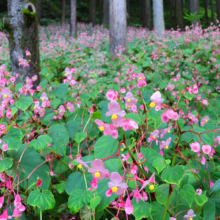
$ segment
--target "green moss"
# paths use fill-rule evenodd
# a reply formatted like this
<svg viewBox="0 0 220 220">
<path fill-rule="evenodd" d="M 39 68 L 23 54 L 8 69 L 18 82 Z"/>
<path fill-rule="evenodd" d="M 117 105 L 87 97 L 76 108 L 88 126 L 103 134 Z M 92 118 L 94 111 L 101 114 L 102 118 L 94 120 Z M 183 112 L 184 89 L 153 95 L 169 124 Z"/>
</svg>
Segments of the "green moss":
<svg viewBox="0 0 220 220">
<path fill-rule="evenodd" d="M 13 42 L 14 39 L 11 26 L 10 25 L 10 17 L 9 19 L 8 15 L 4 15 L 6 16 L 3 16 L 2 21 L 1 29 L 2 27 L 2 29 L 7 31 L 8 35 L 8 38 L 10 42 Z"/>
<path fill-rule="evenodd" d="M 24 20 L 26 24 L 26 25 L 30 26 L 33 22 L 36 22 L 37 16 L 36 18 L 36 13 L 32 12 L 31 12 L 27 9 L 25 7 L 22 11 L 22 14 L 24 18 Z"/>
</svg>

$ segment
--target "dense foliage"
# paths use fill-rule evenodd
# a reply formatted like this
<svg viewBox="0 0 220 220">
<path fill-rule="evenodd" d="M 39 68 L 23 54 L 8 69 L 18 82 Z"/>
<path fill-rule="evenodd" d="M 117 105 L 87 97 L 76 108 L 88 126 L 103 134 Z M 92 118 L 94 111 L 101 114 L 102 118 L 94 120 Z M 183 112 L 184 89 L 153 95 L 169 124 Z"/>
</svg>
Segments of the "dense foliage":
<svg viewBox="0 0 220 220">
<path fill-rule="evenodd" d="M 189 29 L 184 33 L 169 31 L 163 39 L 157 38 L 154 34 L 143 29 L 128 28 L 129 50 L 126 56 L 116 55 L 112 60 L 109 55 L 108 30 L 98 26 L 93 28 L 80 23 L 78 39 L 69 39 L 68 27 L 49 26 L 40 30 L 41 70 L 40 75 L 42 79 L 40 84 L 35 90 L 31 85 L 36 78 L 25 78 L 25 84 L 19 83 L 15 85 L 15 78 L 11 74 L 6 35 L 0 31 L 0 67 L 1 103 L 0 107 L 1 157 L 0 165 L 1 189 L 0 203 L 1 211 L 0 219 L 7 219 L 7 215 L 24 219 L 46 219 L 58 219 L 62 216 L 70 215 L 74 219 L 121 219 L 140 219 L 145 218 L 157 220 L 172 219 L 214 219 L 220 215 L 220 115 L 219 100 L 220 82 L 219 78 L 220 58 L 220 36 L 218 27 L 212 26 L 205 30 L 199 28 Z M 31 61 L 31 55 L 28 51 L 18 57 L 19 64 L 25 68 Z"/>
</svg>

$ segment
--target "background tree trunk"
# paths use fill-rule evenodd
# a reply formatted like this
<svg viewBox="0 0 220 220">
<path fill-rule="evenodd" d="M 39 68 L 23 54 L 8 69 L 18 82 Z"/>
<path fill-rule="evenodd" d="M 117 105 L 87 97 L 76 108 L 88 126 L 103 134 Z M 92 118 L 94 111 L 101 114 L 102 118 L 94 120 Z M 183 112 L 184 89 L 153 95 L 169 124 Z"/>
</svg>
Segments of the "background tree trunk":
<svg viewBox="0 0 220 220">
<path fill-rule="evenodd" d="M 177 25 L 179 25 L 179 28 L 183 31 L 184 31 L 183 16 L 183 12 L 182 7 L 183 9 L 182 0 L 176 0 L 176 11 Z"/>
<path fill-rule="evenodd" d="M 153 0 L 153 17 L 154 29 L 156 32 L 157 36 L 162 37 L 162 36 L 165 31 L 164 17 L 163 8 L 163 0 Z"/>
<path fill-rule="evenodd" d="M 103 25 L 109 25 L 109 0 L 103 0 Z"/>
<path fill-rule="evenodd" d="M 93 27 L 96 23 L 96 0 L 89 0 L 89 22 L 93 24 L 92 25 Z"/>
<path fill-rule="evenodd" d="M 131 1 L 127 0 L 126 5 L 127 3 L 127 25 L 130 26 L 130 2 Z"/>
<path fill-rule="evenodd" d="M 77 0 L 70 0 L 70 35 L 76 37 L 77 35 L 77 23 L 76 19 L 77 21 L 76 12 Z"/>
<path fill-rule="evenodd" d="M 217 18 L 220 22 L 220 0 L 216 0 L 216 4 L 217 14 Z"/>
<path fill-rule="evenodd" d="M 37 15 L 38 23 L 40 23 L 41 15 L 41 0 L 36 0 L 36 7 Z"/>
<path fill-rule="evenodd" d="M 126 12 L 127 14 L 126 4 L 126 0 L 111 0 L 110 3 L 110 53 L 113 54 L 120 52 L 120 50 L 119 46 L 120 46 L 124 49 L 123 53 L 127 53 L 127 17 Z"/>
<path fill-rule="evenodd" d="M 66 23 L 65 22 L 65 12 L 66 4 L 66 0 L 62 0 L 62 24 Z"/>
<path fill-rule="evenodd" d="M 103 0 L 99 0 L 99 21 L 100 25 L 103 24 L 103 20 L 102 22 L 103 18 Z"/>
<path fill-rule="evenodd" d="M 144 27 L 148 28 L 150 31 L 152 28 L 152 20 L 151 15 L 152 17 L 151 12 L 151 0 L 145 0 L 144 5 Z"/>
<path fill-rule="evenodd" d="M 34 76 L 34 75 L 38 75 L 38 79 L 33 82 L 33 88 L 36 88 L 40 81 L 39 73 L 40 71 L 40 62 L 39 45 L 38 30 L 38 26 L 35 6 L 29 2 L 27 5 L 25 0 L 8 0 L 8 15 L 4 17 L 3 24 L 5 29 L 8 31 L 9 35 L 8 39 L 9 41 L 10 58 L 12 69 L 13 77 L 18 73 L 23 76 L 22 81 L 26 84 L 26 75 L 30 78 Z M 28 67 L 19 66 L 19 56 L 25 59 L 31 58 L 31 62 Z M 25 52 L 26 50 L 30 51 L 31 55 L 30 57 L 27 57 Z M 16 77 L 16 84 L 22 80 L 20 78 Z"/>
<path fill-rule="evenodd" d="M 207 26 L 209 26 L 209 22 L 208 11 L 208 7 L 207 0 L 204 0 L 205 16 L 206 20 L 206 21 Z"/>
<path fill-rule="evenodd" d="M 175 4 L 176 6 L 175 0 L 170 0 L 170 19 L 172 20 L 170 20 L 173 27 L 173 28 L 176 27 L 176 8 Z"/>
<path fill-rule="evenodd" d="M 211 5 L 211 15 L 212 21 L 214 24 L 214 13 L 213 4 L 213 0 L 210 1 Z"/>
<path fill-rule="evenodd" d="M 193 13 L 197 12 L 196 15 L 199 15 L 199 4 L 198 0 L 190 0 L 190 13 L 195 14 Z M 192 23 L 199 23 L 200 25 L 200 19 L 199 18 L 194 20 L 193 19 Z"/>
<path fill-rule="evenodd" d="M 139 21 L 142 27 L 144 24 L 144 12 L 145 14 L 144 9 L 144 0 L 140 0 L 139 7 L 140 7 L 139 20 Z"/>
</svg>

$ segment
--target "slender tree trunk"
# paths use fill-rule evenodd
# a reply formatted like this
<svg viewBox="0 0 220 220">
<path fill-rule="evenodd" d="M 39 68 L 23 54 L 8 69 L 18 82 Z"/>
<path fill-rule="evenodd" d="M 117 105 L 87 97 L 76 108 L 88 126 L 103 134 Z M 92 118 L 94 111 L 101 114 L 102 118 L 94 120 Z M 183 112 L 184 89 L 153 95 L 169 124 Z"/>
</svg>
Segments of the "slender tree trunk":
<svg viewBox="0 0 220 220">
<path fill-rule="evenodd" d="M 103 25 L 109 25 L 109 0 L 103 0 Z"/>
<path fill-rule="evenodd" d="M 126 0 L 110 0 L 110 52 L 111 54 L 115 54 L 121 52 L 120 47 L 121 47 L 124 49 L 123 54 L 127 53 L 127 17 L 126 12 L 127 14 L 126 4 Z"/>
<path fill-rule="evenodd" d="M 37 15 L 38 23 L 40 23 L 41 15 L 41 0 L 36 0 L 36 7 Z"/>
<path fill-rule="evenodd" d="M 211 15 L 212 21 L 214 24 L 214 13 L 213 4 L 213 0 L 211 0 Z"/>
<path fill-rule="evenodd" d="M 76 12 L 77 0 L 70 0 L 70 35 L 76 37 L 77 35 L 77 21 Z"/>
<path fill-rule="evenodd" d="M 153 0 L 153 17 L 154 29 L 156 32 L 157 36 L 162 37 L 164 32 L 165 32 L 164 16 L 163 11 L 163 0 Z"/>
<path fill-rule="evenodd" d="M 209 22 L 208 11 L 208 7 L 207 0 L 204 0 L 205 16 L 207 25 L 208 26 L 209 26 Z"/>
<path fill-rule="evenodd" d="M 89 0 L 89 22 L 93 25 L 91 26 L 95 26 L 96 22 L 96 0 Z"/>
<path fill-rule="evenodd" d="M 198 0 L 190 0 L 190 11 L 193 15 L 196 11 L 197 12 L 196 15 L 199 15 L 199 4 Z M 199 23 L 200 25 L 200 19 L 199 18 L 194 20 L 193 19 L 192 23 Z"/>
<path fill-rule="evenodd" d="M 216 0 L 216 4 L 217 14 L 217 18 L 220 22 L 220 0 Z"/>
<path fill-rule="evenodd" d="M 151 0 L 145 0 L 144 5 L 144 27 L 148 28 L 150 31 L 152 28 L 152 20 L 151 15 L 152 17 L 151 12 Z"/>
<path fill-rule="evenodd" d="M 99 18 L 100 22 L 98 23 L 103 24 L 103 20 L 102 22 L 103 18 L 103 0 L 99 0 Z"/>
<path fill-rule="evenodd" d="M 183 17 L 182 2 L 182 0 L 176 0 L 176 13 L 177 17 L 176 15 L 177 21 L 177 25 L 179 25 L 179 27 L 182 31 L 184 30 Z"/>
<path fill-rule="evenodd" d="M 66 0 L 62 0 L 62 24 L 65 24 L 65 12 L 66 4 Z"/>
<path fill-rule="evenodd" d="M 145 14 L 144 9 L 144 0 L 140 0 L 140 8 L 139 21 L 142 27 L 144 24 L 144 12 Z"/>
<path fill-rule="evenodd" d="M 176 27 L 176 13 L 175 0 L 170 0 L 170 11 L 171 9 L 170 16 L 171 22 L 173 27 Z"/>
<path fill-rule="evenodd" d="M 32 78 L 35 75 L 39 76 L 37 80 L 33 82 L 33 88 L 35 89 L 37 85 L 38 85 L 40 81 L 40 77 L 38 73 L 40 72 L 40 59 L 39 48 L 38 27 L 37 18 L 35 6 L 30 3 L 28 3 L 24 0 L 8 0 L 8 15 L 4 17 L 3 22 L 4 28 L 8 31 L 9 35 L 8 39 L 9 41 L 10 58 L 12 69 L 13 76 L 16 76 L 17 73 L 21 74 L 23 76 L 22 81 L 26 84 L 26 77 Z M 19 57 L 27 60 L 32 59 L 28 67 L 19 66 Z M 26 50 L 30 51 L 31 55 L 26 57 Z M 20 78 L 16 77 L 16 84 L 22 80 Z"/>
<path fill-rule="evenodd" d="M 130 26 L 130 2 L 131 1 L 127 0 L 127 25 Z"/>
</svg>

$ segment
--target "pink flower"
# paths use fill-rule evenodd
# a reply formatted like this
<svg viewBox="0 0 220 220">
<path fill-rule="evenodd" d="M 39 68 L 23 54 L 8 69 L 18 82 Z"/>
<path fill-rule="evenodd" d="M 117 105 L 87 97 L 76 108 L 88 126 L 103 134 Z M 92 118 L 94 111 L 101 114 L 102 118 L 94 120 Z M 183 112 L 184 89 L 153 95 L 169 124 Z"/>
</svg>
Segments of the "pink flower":
<svg viewBox="0 0 220 220">
<path fill-rule="evenodd" d="M 197 142 L 193 142 L 195 143 L 190 144 L 191 150 L 196 153 L 200 151 L 200 144 Z"/>
<path fill-rule="evenodd" d="M 98 119 L 96 119 L 95 122 L 98 126 L 100 131 L 103 131 L 103 133 L 106 137 L 106 135 L 109 135 L 112 136 L 115 140 L 118 136 L 118 131 L 116 130 L 116 126 L 114 125 L 105 124 L 105 123 Z"/>
<path fill-rule="evenodd" d="M 142 197 L 138 189 L 137 187 L 133 195 L 133 198 L 136 198 L 136 202 L 138 203 L 140 198 L 141 200 L 142 198 Z"/>
<path fill-rule="evenodd" d="M 142 196 L 144 201 L 147 201 L 148 200 L 148 196 L 147 195 L 143 190 L 142 192 Z"/>
<path fill-rule="evenodd" d="M 110 176 L 110 180 L 112 181 L 108 182 L 108 185 L 111 190 L 111 192 L 115 193 L 117 195 L 122 195 L 124 191 L 128 186 L 126 183 L 124 183 L 122 178 L 119 173 L 116 172 L 112 172 Z"/>
<path fill-rule="evenodd" d="M 158 139 L 159 135 L 159 130 L 156 130 L 151 133 L 149 138 L 148 139 L 149 144 L 151 141 L 156 140 L 157 137 Z"/>
<path fill-rule="evenodd" d="M 214 185 L 214 184 L 210 179 L 210 187 L 211 189 Z"/>
<path fill-rule="evenodd" d="M 64 74 L 67 78 L 69 81 L 72 77 L 72 72 L 68 67 L 66 68 L 65 69 L 65 74 Z"/>
<path fill-rule="evenodd" d="M 2 150 L 5 152 L 6 150 L 7 152 L 8 146 L 5 142 L 2 146 Z"/>
<path fill-rule="evenodd" d="M 13 213 L 13 215 L 12 215 L 15 219 L 21 217 L 23 215 L 21 215 L 19 210 L 15 207 Z"/>
<path fill-rule="evenodd" d="M 83 161 L 80 159 L 78 158 L 74 160 L 76 161 L 76 162 L 86 167 L 87 169 L 88 167 L 88 165 Z"/>
<path fill-rule="evenodd" d="M 15 197 L 14 204 L 15 208 L 19 208 L 19 207 L 21 204 L 21 198 L 19 194 L 18 193 Z"/>
<path fill-rule="evenodd" d="M 26 52 L 26 56 L 30 56 L 31 54 L 27 49 Z"/>
<path fill-rule="evenodd" d="M 63 105 L 61 105 L 58 109 L 59 115 L 62 116 L 63 116 L 66 110 L 65 109 Z"/>
<path fill-rule="evenodd" d="M 197 195 L 201 195 L 202 193 L 202 188 L 201 190 L 200 188 L 196 190 Z"/>
<path fill-rule="evenodd" d="M 157 111 L 160 110 L 161 106 L 161 105 L 164 100 L 165 99 L 161 98 L 161 93 L 158 91 L 156 91 L 150 98 L 151 101 L 150 106 L 150 107 L 154 108 L 156 106 L 155 110 Z"/>
<path fill-rule="evenodd" d="M 168 123 L 169 121 L 169 119 L 166 113 L 162 113 L 161 115 L 161 119 L 163 123 Z"/>
<path fill-rule="evenodd" d="M 130 109 L 131 106 L 136 104 L 136 99 L 134 98 L 132 93 L 130 92 L 128 92 L 124 98 L 126 102 L 125 105 L 126 109 L 128 106 Z"/>
<path fill-rule="evenodd" d="M 213 141 L 218 142 L 219 146 L 220 144 L 220 136 L 216 136 L 218 137 L 213 139 L 215 140 Z"/>
<path fill-rule="evenodd" d="M 208 121 L 209 120 L 209 116 L 204 116 L 206 117 L 202 118 L 201 122 L 201 126 L 204 126 Z"/>
<path fill-rule="evenodd" d="M 42 101 L 42 107 L 46 107 L 47 102 L 48 98 L 47 94 L 44 92 L 43 92 L 41 97 L 40 98 Z"/>
<path fill-rule="evenodd" d="M 161 137 L 162 139 L 167 132 L 170 133 L 172 131 L 170 131 L 172 128 L 172 126 L 169 127 L 163 130 L 162 135 L 161 133 Z"/>
<path fill-rule="evenodd" d="M 98 188 L 98 179 L 97 178 L 93 178 L 92 182 L 89 184 L 92 185 L 93 188 L 96 189 Z"/>
<path fill-rule="evenodd" d="M 120 93 L 125 93 L 126 91 L 126 89 L 124 87 L 120 89 Z"/>
<path fill-rule="evenodd" d="M 106 96 L 109 101 L 116 100 L 117 98 L 118 92 L 116 92 L 111 89 L 107 91 L 109 92 L 106 93 Z"/>
<path fill-rule="evenodd" d="M 1 93 L 1 94 L 3 97 L 3 102 L 4 100 L 7 104 L 12 98 L 11 92 L 9 88 L 4 88 Z"/>
<path fill-rule="evenodd" d="M 194 213 L 195 212 L 191 209 L 186 213 L 188 214 L 184 215 L 184 219 L 185 218 L 188 220 L 192 220 L 189 218 L 192 218 L 196 216 Z"/>
<path fill-rule="evenodd" d="M 92 173 L 92 176 L 98 179 L 99 180 L 100 180 L 104 179 L 107 173 L 109 173 L 107 169 L 106 170 L 103 162 L 101 159 L 97 159 L 93 161 L 92 160 L 91 166 L 92 167 L 88 169 L 88 172 Z"/>
<path fill-rule="evenodd" d="M 74 112 L 75 110 L 74 105 L 72 103 L 68 102 L 67 104 L 67 108 L 70 112 Z"/>
<path fill-rule="evenodd" d="M 145 188 L 149 183 L 155 183 L 154 177 L 155 173 L 153 173 L 149 179 L 143 182 L 141 189 L 140 188 L 139 192 Z"/>
<path fill-rule="evenodd" d="M 202 148 L 203 153 L 207 155 L 211 152 L 211 148 L 212 149 L 210 145 L 203 145 Z"/>
<path fill-rule="evenodd" d="M 123 124 L 122 126 L 124 131 L 132 130 L 137 129 L 138 129 L 138 126 L 136 122 L 132 119 L 124 119 Z"/>
<path fill-rule="evenodd" d="M 203 154 L 201 161 L 201 164 L 205 165 L 206 161 L 206 160 Z"/>
<path fill-rule="evenodd" d="M 194 122 L 198 122 L 198 120 L 196 116 L 191 113 L 188 114 L 189 119 L 190 119 Z"/>
<path fill-rule="evenodd" d="M 7 220 L 9 218 L 7 208 L 0 216 L 0 220 Z"/>
<path fill-rule="evenodd" d="M 0 208 L 2 208 L 4 201 L 4 194 L 1 198 L 0 196 Z"/>
<path fill-rule="evenodd" d="M 146 83 L 147 85 L 144 74 L 143 73 L 139 73 L 138 76 L 138 80 L 137 87 L 140 88 L 143 86 L 144 87 L 146 87 Z"/>
<path fill-rule="evenodd" d="M 131 203 L 131 201 L 129 195 L 128 196 L 125 203 L 124 208 L 127 215 L 129 215 L 133 213 L 134 209 Z"/>
<path fill-rule="evenodd" d="M 202 104 L 205 105 L 209 104 L 208 103 L 208 102 L 205 98 L 203 101 L 202 99 Z"/>
<path fill-rule="evenodd" d="M 123 124 L 123 118 L 126 114 L 127 113 L 123 110 L 121 110 L 121 108 L 118 102 L 113 100 L 114 101 L 112 101 L 108 104 L 108 108 L 109 112 L 106 113 L 106 116 L 112 116 L 111 118 L 114 125 L 118 126 L 116 127 L 121 127 Z"/>
<path fill-rule="evenodd" d="M 11 109 L 7 109 L 6 112 L 6 116 L 9 120 L 10 119 L 12 118 L 12 114 Z"/>
<path fill-rule="evenodd" d="M 167 149 L 169 148 L 169 145 L 171 141 L 171 137 L 169 137 L 166 141 L 162 141 L 160 147 L 160 149 L 164 149 L 162 148 Z"/>
</svg>

